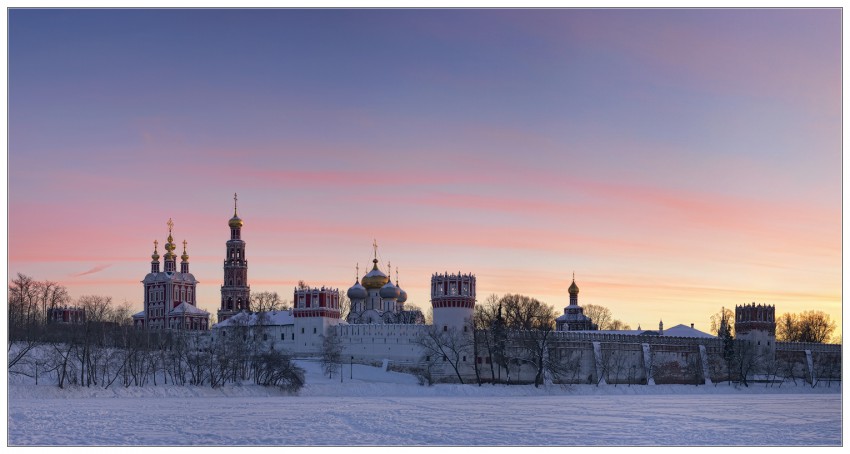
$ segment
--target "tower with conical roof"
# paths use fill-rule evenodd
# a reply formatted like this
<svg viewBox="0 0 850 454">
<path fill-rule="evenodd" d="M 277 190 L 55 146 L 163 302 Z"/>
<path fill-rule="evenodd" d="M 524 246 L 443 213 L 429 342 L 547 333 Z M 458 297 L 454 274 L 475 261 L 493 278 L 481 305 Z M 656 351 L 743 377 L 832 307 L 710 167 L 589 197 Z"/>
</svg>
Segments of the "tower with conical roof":
<svg viewBox="0 0 850 454">
<path fill-rule="evenodd" d="M 250 311 L 250 289 L 247 278 L 248 263 L 245 257 L 245 243 L 241 238 L 241 229 L 244 223 L 239 217 L 237 211 L 237 194 L 234 193 L 234 215 L 228 222 L 230 230 L 230 238 L 226 243 L 226 254 L 223 266 L 224 278 L 221 288 L 221 306 L 217 313 L 219 322 L 227 319 L 243 310 Z"/>
</svg>

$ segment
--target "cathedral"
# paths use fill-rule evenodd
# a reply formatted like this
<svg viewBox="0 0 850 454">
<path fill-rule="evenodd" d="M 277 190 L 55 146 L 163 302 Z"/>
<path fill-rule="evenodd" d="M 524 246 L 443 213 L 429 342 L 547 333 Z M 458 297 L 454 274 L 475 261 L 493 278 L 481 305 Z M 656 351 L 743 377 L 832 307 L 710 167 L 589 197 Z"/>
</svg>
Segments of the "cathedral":
<svg viewBox="0 0 850 454">
<path fill-rule="evenodd" d="M 205 331 L 209 329 L 209 313 L 197 307 L 196 294 L 197 279 L 189 272 L 189 257 L 186 249 L 187 243 L 184 239 L 180 271 L 176 270 L 176 248 L 172 235 L 173 221 L 169 219 L 167 241 L 165 245 L 164 270 L 160 271 L 160 257 L 157 250 L 158 242 L 154 240 L 154 251 L 151 257 L 151 269 L 142 282 L 144 290 L 144 310 L 132 316 L 134 326 L 139 328 L 156 329 L 178 329 L 196 331 Z"/>
<path fill-rule="evenodd" d="M 404 304 L 407 299 L 407 293 L 398 285 L 398 273 L 396 269 L 396 285 L 391 281 L 390 277 L 378 268 L 377 251 L 376 241 L 373 245 L 374 250 L 373 267 L 362 279 L 362 285 L 357 275 L 354 285 L 348 289 L 347 295 L 351 302 L 349 314 L 346 320 L 348 324 L 424 324 L 424 317 L 420 310 L 405 310 Z M 388 264 L 388 273 L 391 268 Z M 359 277 L 359 265 L 357 274 Z"/>
</svg>

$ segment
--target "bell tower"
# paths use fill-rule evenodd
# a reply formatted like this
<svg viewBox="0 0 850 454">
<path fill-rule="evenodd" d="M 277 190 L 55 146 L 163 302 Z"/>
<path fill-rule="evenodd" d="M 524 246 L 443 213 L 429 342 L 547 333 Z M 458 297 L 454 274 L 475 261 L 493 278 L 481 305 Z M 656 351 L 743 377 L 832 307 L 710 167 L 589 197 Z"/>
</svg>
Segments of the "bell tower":
<svg viewBox="0 0 850 454">
<path fill-rule="evenodd" d="M 224 273 L 224 278 L 221 290 L 221 305 L 218 311 L 218 321 L 221 322 L 243 310 L 250 311 L 250 288 L 247 281 L 247 261 L 245 257 L 245 243 L 241 238 L 241 229 L 244 223 L 237 215 L 237 196 L 234 192 L 234 214 L 228 223 L 230 230 L 230 238 L 226 243 L 226 254 L 223 267 Z"/>
</svg>

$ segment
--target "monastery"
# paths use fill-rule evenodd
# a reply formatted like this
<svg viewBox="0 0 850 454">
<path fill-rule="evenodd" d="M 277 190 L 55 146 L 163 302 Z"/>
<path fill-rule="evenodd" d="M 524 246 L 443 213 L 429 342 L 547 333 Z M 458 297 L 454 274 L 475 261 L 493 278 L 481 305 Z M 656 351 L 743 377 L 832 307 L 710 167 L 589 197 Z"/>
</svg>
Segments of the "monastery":
<svg viewBox="0 0 850 454">
<path fill-rule="evenodd" d="M 144 310 L 132 316 L 136 328 L 186 330 L 214 339 L 236 334 L 236 328 L 245 328 L 250 335 L 271 347 L 300 357 L 321 356 L 324 340 L 332 336 L 339 344 L 344 361 L 371 364 L 403 370 L 425 372 L 436 380 L 453 380 L 453 375 L 471 378 L 484 376 L 489 381 L 528 382 L 534 378 L 535 368 L 520 354 L 530 342 L 542 342 L 522 332 L 506 332 L 501 342 L 501 361 L 494 359 L 493 348 L 476 338 L 476 347 L 466 349 L 455 358 L 424 349 L 422 337 L 454 335 L 474 339 L 470 323 L 476 302 L 476 275 L 469 273 L 431 274 L 431 306 L 434 322 L 427 326 L 420 310 L 406 307 L 407 295 L 399 283 L 397 269 L 395 283 L 379 266 L 375 242 L 371 269 L 360 278 L 358 268 L 354 283 L 346 292 L 351 307 L 345 319 L 341 317 L 339 288 L 300 286 L 293 290 L 293 309 L 260 313 L 251 312 L 247 257 L 242 232 L 243 222 L 238 215 L 234 193 L 234 213 L 228 222 L 230 236 L 226 243 L 218 323 L 209 328 L 209 313 L 196 307 L 197 281 L 189 271 L 189 258 L 184 240 L 180 271 L 176 270 L 175 246 L 172 235 L 173 222 L 169 219 L 164 268 L 161 272 L 156 240 L 149 273 L 143 278 Z M 579 289 L 574 276 L 568 289 L 569 303 L 545 339 L 546 362 L 562 365 L 563 373 L 546 376 L 551 383 L 642 384 L 671 383 L 707 384 L 722 380 L 731 373 L 729 361 L 723 358 L 723 340 L 681 324 L 665 330 L 662 322 L 657 330 L 599 331 L 578 303 Z M 763 374 L 783 362 L 791 372 L 809 381 L 840 376 L 840 345 L 787 343 L 775 342 L 775 307 L 754 304 L 735 307 L 736 341 L 748 342 L 761 367 L 750 372 Z"/>
</svg>

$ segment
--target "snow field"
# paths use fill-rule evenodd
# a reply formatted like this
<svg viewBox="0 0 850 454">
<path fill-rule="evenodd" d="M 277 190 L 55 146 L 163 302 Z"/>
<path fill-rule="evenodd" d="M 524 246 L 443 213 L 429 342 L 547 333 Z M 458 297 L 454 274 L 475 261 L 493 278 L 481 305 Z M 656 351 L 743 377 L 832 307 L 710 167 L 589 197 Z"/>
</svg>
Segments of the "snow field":
<svg viewBox="0 0 850 454">
<path fill-rule="evenodd" d="M 477 445 L 770 445 L 841 445 L 841 394 L 838 386 L 814 388 L 784 384 L 781 388 L 713 386 L 579 386 L 561 387 L 449 385 L 419 386 L 413 376 L 355 364 L 352 381 L 348 364 L 343 369 L 343 382 L 320 375 L 320 365 L 311 361 L 298 361 L 306 371 L 307 385 L 296 397 L 253 385 L 223 387 L 219 389 L 159 385 L 140 388 L 76 388 L 61 390 L 50 384 L 36 386 L 18 377 L 10 377 L 8 431 L 8 445 L 124 445 L 163 446 L 394 445 L 468 446 Z"/>
</svg>

